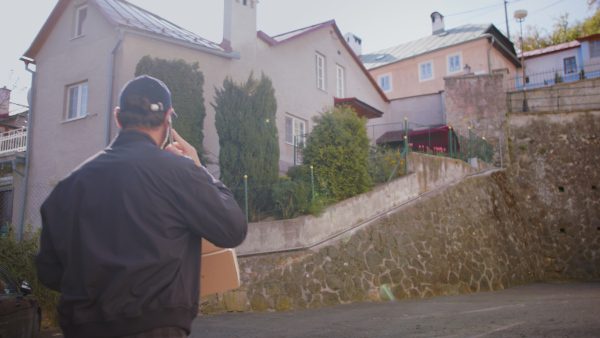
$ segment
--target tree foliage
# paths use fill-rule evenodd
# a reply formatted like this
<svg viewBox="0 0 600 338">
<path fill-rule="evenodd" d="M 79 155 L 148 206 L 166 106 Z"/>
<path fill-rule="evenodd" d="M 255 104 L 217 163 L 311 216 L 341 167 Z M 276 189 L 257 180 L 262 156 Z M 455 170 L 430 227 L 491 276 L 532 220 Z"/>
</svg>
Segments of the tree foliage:
<svg viewBox="0 0 600 338">
<path fill-rule="evenodd" d="M 248 185 L 255 187 L 270 185 L 276 183 L 278 179 L 280 154 L 277 128 L 275 123 L 277 107 L 274 88 L 270 79 L 262 73 L 261 80 L 255 80 L 252 72 L 245 83 L 236 83 L 229 77 L 225 78 L 222 89 L 216 89 L 215 104 L 215 125 L 219 139 L 220 151 L 219 156 L 220 178 L 223 183 L 230 187 L 239 187 L 243 185 L 244 175 L 248 175 Z M 268 202 L 270 191 L 259 192 L 255 189 L 249 192 L 249 209 L 260 210 L 262 205 Z"/>
<path fill-rule="evenodd" d="M 565 13 L 556 18 L 551 32 L 541 29 L 536 26 L 527 26 L 523 36 L 523 50 L 528 51 L 538 49 L 566 42 L 572 41 L 578 38 L 600 33 L 600 8 L 597 8 L 595 14 L 582 21 L 576 20 L 574 24 L 570 24 L 568 19 L 569 14 Z M 520 36 L 518 32 L 513 38 L 513 41 L 519 41 Z M 520 43 L 516 43 L 514 48 L 521 49 Z M 590 2 L 591 7 L 594 3 Z"/>
<path fill-rule="evenodd" d="M 139 76 L 145 74 L 159 79 L 164 82 L 171 92 L 173 106 L 179 118 L 173 118 L 173 128 L 187 141 L 195 147 L 200 157 L 201 162 L 205 164 L 208 163 L 203 145 L 203 126 L 206 113 L 204 103 L 203 91 L 204 79 L 203 73 L 199 70 L 199 66 L 198 62 L 190 64 L 182 60 L 169 60 L 154 58 L 154 59 L 147 55 L 143 57 L 138 63 L 136 67 L 135 76 Z"/>
<path fill-rule="evenodd" d="M 306 148 L 302 151 L 303 163 L 314 168 L 314 174 L 318 183 L 315 188 L 321 193 L 325 194 L 332 202 L 340 201 L 368 191 L 372 185 L 368 172 L 369 142 L 366 131 L 366 118 L 359 118 L 351 107 L 345 106 L 340 108 L 336 107 L 326 110 L 320 115 L 313 118 L 316 125 L 308 137 L 306 144 Z"/>
</svg>

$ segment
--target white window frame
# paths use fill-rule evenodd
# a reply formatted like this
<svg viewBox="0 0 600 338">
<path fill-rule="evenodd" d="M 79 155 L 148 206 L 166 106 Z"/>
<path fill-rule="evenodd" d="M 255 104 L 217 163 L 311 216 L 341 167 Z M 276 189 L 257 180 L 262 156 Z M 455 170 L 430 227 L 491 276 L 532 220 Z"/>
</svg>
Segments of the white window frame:
<svg viewBox="0 0 600 338">
<path fill-rule="evenodd" d="M 345 96 L 345 69 L 339 65 L 336 65 L 336 80 L 337 88 L 336 93 L 338 98 L 344 98 Z"/>
<path fill-rule="evenodd" d="M 84 5 L 77 8 L 76 7 L 75 23 L 74 38 L 76 38 L 85 35 L 85 22 L 88 17 L 88 5 Z M 80 17 L 81 13 L 84 9 L 85 11 L 85 16 L 81 22 L 80 21 Z"/>
<path fill-rule="evenodd" d="M 66 121 L 74 120 L 83 118 L 87 116 L 87 106 L 89 94 L 87 82 L 83 82 L 78 84 L 69 86 L 67 88 L 67 98 Z M 73 102 L 76 104 L 76 110 L 74 114 L 71 114 Z M 77 97 L 73 99 L 73 89 L 77 89 Z"/>
<path fill-rule="evenodd" d="M 429 61 L 422 62 L 418 64 L 419 82 L 427 81 L 431 80 L 435 78 L 434 67 L 433 60 L 427 60 Z M 431 76 L 426 78 L 423 77 L 422 66 L 426 65 L 429 64 L 430 64 L 431 74 Z"/>
<path fill-rule="evenodd" d="M 305 121 L 296 117 L 287 115 L 285 118 L 285 126 L 286 130 L 285 135 L 287 144 L 294 145 L 294 135 L 297 135 L 296 141 L 296 145 L 302 144 L 305 146 L 306 125 Z"/>
<path fill-rule="evenodd" d="M 316 53 L 316 59 L 315 57 L 316 67 L 316 82 L 317 88 L 326 91 L 326 70 L 325 63 L 326 59 L 325 58 L 322 54 Z"/>
<path fill-rule="evenodd" d="M 447 58 L 447 74 L 451 74 L 460 73 L 462 70 L 462 53 L 455 53 L 457 54 L 448 55 Z M 452 70 L 452 65 L 451 60 L 456 57 L 458 57 L 458 67 L 456 70 Z"/>
<path fill-rule="evenodd" d="M 378 76 L 378 80 L 377 81 L 379 86 L 385 94 L 386 93 L 390 92 L 393 90 L 392 83 L 392 74 L 390 73 L 385 73 L 387 74 L 382 74 Z M 387 80 L 389 88 L 385 89 L 382 80 L 386 79 L 385 78 L 389 79 Z"/>
</svg>

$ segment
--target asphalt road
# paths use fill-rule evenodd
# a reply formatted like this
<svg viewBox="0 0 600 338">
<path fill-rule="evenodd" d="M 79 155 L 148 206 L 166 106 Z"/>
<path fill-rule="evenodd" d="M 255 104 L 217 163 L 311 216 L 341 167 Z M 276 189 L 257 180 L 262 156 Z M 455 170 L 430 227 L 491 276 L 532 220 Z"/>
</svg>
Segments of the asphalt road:
<svg viewBox="0 0 600 338">
<path fill-rule="evenodd" d="M 200 316 L 194 321 L 191 337 L 403 337 L 600 337 L 600 282 L 584 282 L 580 283 L 538 283 L 520 286 L 500 291 L 477 293 L 421 299 L 411 299 L 392 302 L 368 302 L 296 311 L 261 313 L 242 313 Z M 44 331 L 42 337 L 58 337 L 55 331 Z"/>
</svg>

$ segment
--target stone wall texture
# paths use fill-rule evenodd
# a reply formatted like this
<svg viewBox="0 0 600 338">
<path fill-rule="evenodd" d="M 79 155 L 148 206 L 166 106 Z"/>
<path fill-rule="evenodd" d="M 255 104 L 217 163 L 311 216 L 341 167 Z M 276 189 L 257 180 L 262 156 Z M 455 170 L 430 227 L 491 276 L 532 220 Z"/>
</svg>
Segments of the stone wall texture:
<svg viewBox="0 0 600 338">
<path fill-rule="evenodd" d="M 426 297 L 471 292 L 497 290 L 540 279 L 542 261 L 536 253 L 539 248 L 534 232 L 523 225 L 520 220 L 527 213 L 516 201 L 515 196 L 507 187 L 507 174 L 501 170 L 470 177 L 425 195 L 393 213 L 347 235 L 335 239 L 321 247 L 310 250 L 243 257 L 239 259 L 242 285 L 238 290 L 202 298 L 201 314 L 242 311 L 263 311 L 300 309 L 353 302 Z"/>
<path fill-rule="evenodd" d="M 501 74 L 493 75 L 476 75 L 445 78 L 445 99 L 446 121 L 447 125 L 452 126 L 453 130 L 465 137 L 469 137 L 468 126 L 476 134 L 481 137 L 485 137 L 488 143 L 496 149 L 494 160 L 495 165 L 500 166 L 500 152 L 503 156 L 502 162 L 507 160 L 506 154 L 508 150 L 506 137 L 507 111 L 506 97 L 503 86 L 504 80 Z"/>
<path fill-rule="evenodd" d="M 519 203 L 529 211 L 523 221 L 540 236 L 540 253 L 543 257 L 545 278 L 600 278 L 600 111 L 548 114 L 511 115 L 509 125 L 511 190 L 518 191 Z"/>
</svg>

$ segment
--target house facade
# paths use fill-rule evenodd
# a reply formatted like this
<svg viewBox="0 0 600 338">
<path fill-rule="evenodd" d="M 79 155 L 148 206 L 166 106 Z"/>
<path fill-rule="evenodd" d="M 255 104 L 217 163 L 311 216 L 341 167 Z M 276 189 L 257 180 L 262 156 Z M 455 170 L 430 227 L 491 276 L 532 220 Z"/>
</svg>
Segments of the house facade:
<svg viewBox="0 0 600 338">
<path fill-rule="evenodd" d="M 513 76 L 520 65 L 513 44 L 491 24 L 483 25 L 466 25 L 447 30 L 444 25 L 443 16 L 435 11 L 431 14 L 432 26 L 432 34 L 426 37 L 361 56 L 361 60 L 390 100 L 390 112 L 379 119 L 370 121 L 370 125 L 380 124 L 401 123 L 407 117 L 409 121 L 425 125 L 445 125 L 444 96 L 444 77 L 462 75 L 467 72 L 471 74 L 489 74 L 499 72 Z M 376 138 L 391 130 L 397 129 L 399 125 L 390 125 L 377 128 L 374 133 Z"/>
<path fill-rule="evenodd" d="M 231 76 L 235 82 L 245 81 L 251 72 L 260 77 L 261 72 L 272 79 L 278 106 L 276 122 L 279 131 L 280 151 L 280 172 L 285 172 L 294 162 L 293 134 L 304 134 L 313 129 L 311 118 L 328 106 L 333 106 L 336 98 L 351 98 L 369 108 L 365 111 L 380 117 L 387 111 L 390 102 L 344 40 L 334 20 L 272 37 L 256 30 L 256 13 L 259 3 L 254 0 L 224 0 L 224 37 L 222 43 L 214 43 L 125 1 L 119 0 L 60 0 L 23 58 L 36 64 L 33 106 L 34 119 L 30 144 L 31 158 L 28 176 L 30 184 L 45 185 L 64 177 L 85 159 L 104 148 L 118 132 L 113 116 L 120 90 L 125 83 L 133 78 L 137 62 L 145 56 L 170 60 L 181 59 L 189 63 L 198 62 L 205 79 L 204 94 L 206 113 L 204 124 L 204 147 L 213 163 L 218 163 L 219 145 L 215 124 L 214 98 L 215 88 L 220 88 L 226 76 Z M 39 206 L 28 195 L 27 214 L 33 217 Z M 219 169 L 216 164 L 208 166 L 209 171 L 218 175 Z"/>
<path fill-rule="evenodd" d="M 600 76 L 600 33 L 575 40 L 534 50 L 528 51 L 523 54 L 525 60 L 526 78 L 526 88 L 534 88 L 559 83 L 576 81 L 588 78 L 595 78 Z M 517 77 L 514 81 L 514 85 L 516 89 L 522 89 L 522 80 Z"/>
</svg>

